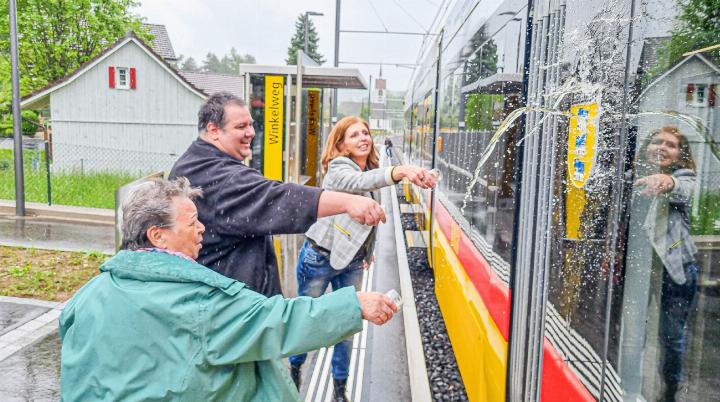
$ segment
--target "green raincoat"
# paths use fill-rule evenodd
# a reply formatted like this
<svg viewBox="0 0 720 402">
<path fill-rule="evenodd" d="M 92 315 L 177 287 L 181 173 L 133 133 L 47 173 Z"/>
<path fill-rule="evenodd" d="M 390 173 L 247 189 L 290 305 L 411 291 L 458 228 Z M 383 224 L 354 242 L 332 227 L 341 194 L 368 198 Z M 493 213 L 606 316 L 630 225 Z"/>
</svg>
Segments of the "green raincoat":
<svg viewBox="0 0 720 402">
<path fill-rule="evenodd" d="M 348 287 L 315 299 L 304 297 L 284 299 L 280 295 L 269 298 L 245 288 L 244 284 L 223 276 L 197 263 L 166 253 L 122 251 L 101 266 L 101 273 L 74 295 L 65 308 L 60 319 L 60 334 L 62 341 L 61 370 L 61 396 L 63 401 L 268 401 L 297 401 L 299 396 L 280 358 L 334 344 L 362 329 L 361 309 L 353 287 Z"/>
</svg>

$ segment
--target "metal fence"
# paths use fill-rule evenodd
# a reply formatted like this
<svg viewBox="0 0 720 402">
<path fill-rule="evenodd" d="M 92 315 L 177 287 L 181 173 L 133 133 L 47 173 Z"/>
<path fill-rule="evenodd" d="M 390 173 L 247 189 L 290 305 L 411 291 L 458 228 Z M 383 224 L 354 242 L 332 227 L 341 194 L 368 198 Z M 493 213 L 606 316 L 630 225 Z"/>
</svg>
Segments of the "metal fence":
<svg viewBox="0 0 720 402">
<path fill-rule="evenodd" d="M 52 160 L 51 167 L 53 173 L 67 172 L 88 173 L 110 172 L 115 173 L 127 173 L 140 176 L 152 172 L 169 170 L 180 155 L 143 151 L 135 151 L 55 143 L 50 150 Z"/>
<path fill-rule="evenodd" d="M 78 205 L 103 208 L 112 208 L 114 201 L 114 191 L 124 184 L 158 171 L 169 171 L 180 155 L 154 152 L 121 150 L 99 147 L 81 146 L 62 144 L 51 144 L 46 141 L 33 139 L 23 139 L 23 153 L 24 187 L 27 201 L 54 204 Z M 15 192 L 14 163 L 12 140 L 2 139 L 0 143 L 0 199 L 14 199 Z"/>
</svg>

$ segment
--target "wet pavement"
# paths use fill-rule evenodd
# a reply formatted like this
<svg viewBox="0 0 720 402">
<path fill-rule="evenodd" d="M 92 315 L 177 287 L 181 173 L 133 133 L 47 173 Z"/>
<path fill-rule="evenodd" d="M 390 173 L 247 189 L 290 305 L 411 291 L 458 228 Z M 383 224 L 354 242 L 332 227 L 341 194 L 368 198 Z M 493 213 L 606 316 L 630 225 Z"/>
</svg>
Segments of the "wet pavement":
<svg viewBox="0 0 720 402">
<path fill-rule="evenodd" d="M 50 308 L 46 307 L 24 304 L 0 302 L 0 335 L 7 333 L 29 321 L 34 319 L 47 312 Z"/>
<path fill-rule="evenodd" d="M 57 326 L 57 319 L 62 308 L 60 303 L 8 297 L 0 297 L 0 374 L 0 401 L 6 402 L 37 401 L 56 401 L 60 399 L 60 344 Z M 90 222 L 79 220 L 74 221 L 32 217 L 19 218 L 11 215 L 0 215 L 0 245 L 79 252 L 98 251 L 108 254 L 114 254 L 115 230 L 112 224 Z"/>
<path fill-rule="evenodd" d="M 59 399 L 59 378 L 60 344 L 58 337 L 58 318 L 65 303 L 0 296 L 0 374 L 0 401 L 55 401 Z"/>
<path fill-rule="evenodd" d="M 62 221 L 40 218 L 19 218 L 12 216 L 0 215 L 0 244 L 4 245 L 26 247 L 33 247 L 43 249 L 70 251 L 98 251 L 108 254 L 114 254 L 115 231 L 113 225 L 92 223 Z"/>
<path fill-rule="evenodd" d="M 6 402 L 20 402 L 31 401 L 35 402 L 56 401 L 60 399 L 60 387 L 59 383 L 60 369 L 60 342 L 58 333 L 55 332 L 47 336 L 17 352 L 4 360 L 0 361 L 0 389 L 0 400 Z"/>
</svg>

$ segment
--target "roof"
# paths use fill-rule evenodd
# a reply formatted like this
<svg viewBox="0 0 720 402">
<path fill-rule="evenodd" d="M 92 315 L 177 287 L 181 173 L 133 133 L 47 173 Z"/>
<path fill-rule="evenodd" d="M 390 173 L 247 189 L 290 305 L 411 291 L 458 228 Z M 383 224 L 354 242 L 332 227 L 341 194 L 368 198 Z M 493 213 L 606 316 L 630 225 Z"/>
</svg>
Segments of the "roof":
<svg viewBox="0 0 720 402">
<path fill-rule="evenodd" d="M 657 66 L 659 62 L 658 57 L 658 50 L 663 47 L 670 38 L 671 37 L 649 37 L 644 40 L 640 59 L 639 66 L 642 71 L 648 71 Z"/>
<path fill-rule="evenodd" d="M 367 89 L 367 85 L 364 78 L 358 69 L 352 68 L 322 67 L 318 67 L 304 66 L 304 73 L 302 76 L 302 87 L 319 88 L 335 88 L 358 89 Z M 279 66 L 248 64 L 240 64 L 240 76 L 246 73 L 257 74 L 288 75 L 292 75 L 294 80 L 297 73 L 297 66 Z"/>
<path fill-rule="evenodd" d="M 500 94 L 514 90 L 522 90 L 523 75 L 518 73 L 497 73 L 488 77 L 479 79 L 476 81 L 462 87 L 462 93 L 466 93 L 475 91 L 481 93 Z"/>
<path fill-rule="evenodd" d="M 152 47 L 153 51 L 166 60 L 173 61 L 178 59 L 175 53 L 165 26 L 164 25 L 156 24 L 143 23 L 142 27 L 147 29 L 154 37 L 152 40 Z"/>
<path fill-rule="evenodd" d="M 49 84 L 45 87 L 35 91 L 23 97 L 21 101 L 21 107 L 29 109 L 40 108 L 46 106 L 49 102 L 49 95 L 53 92 L 71 83 L 84 73 L 98 64 L 119 49 L 128 43 L 133 42 L 137 45 L 144 51 L 164 69 L 190 91 L 203 99 L 207 98 L 205 92 L 196 87 L 179 74 L 171 65 L 155 52 L 131 31 L 127 35 L 120 39 L 93 58 L 84 63 L 71 73 Z"/>
<path fill-rule="evenodd" d="M 184 77 L 188 81 L 208 95 L 221 91 L 227 91 L 240 98 L 244 98 L 243 89 L 243 77 L 236 75 L 230 75 L 211 73 L 195 72 L 180 70 L 177 72 Z"/>
</svg>

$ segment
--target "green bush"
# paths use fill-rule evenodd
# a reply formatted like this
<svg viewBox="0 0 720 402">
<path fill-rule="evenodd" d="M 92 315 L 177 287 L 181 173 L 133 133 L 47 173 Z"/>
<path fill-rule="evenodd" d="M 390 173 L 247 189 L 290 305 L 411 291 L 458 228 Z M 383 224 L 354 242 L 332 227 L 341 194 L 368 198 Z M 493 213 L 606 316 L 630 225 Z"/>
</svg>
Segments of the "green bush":
<svg viewBox="0 0 720 402">
<path fill-rule="evenodd" d="M 34 122 L 38 122 L 39 116 L 37 112 L 30 110 L 21 111 L 22 120 L 21 129 L 23 135 L 33 135 L 40 127 Z M 13 137 L 13 122 L 12 113 L 4 114 L 0 119 L 0 137 Z"/>
</svg>

